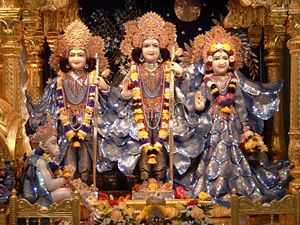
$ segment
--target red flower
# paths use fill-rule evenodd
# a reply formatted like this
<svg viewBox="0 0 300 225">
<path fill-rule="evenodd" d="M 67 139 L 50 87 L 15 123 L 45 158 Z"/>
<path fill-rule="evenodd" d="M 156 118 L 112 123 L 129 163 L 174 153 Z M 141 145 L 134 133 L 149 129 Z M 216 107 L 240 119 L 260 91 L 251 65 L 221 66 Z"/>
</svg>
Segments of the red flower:
<svg viewBox="0 0 300 225">
<path fill-rule="evenodd" d="M 134 84 L 133 83 L 129 83 L 127 87 L 129 89 L 127 90 L 132 90 L 134 88 Z"/>
<path fill-rule="evenodd" d="M 177 186 L 175 189 L 174 193 L 176 198 L 181 199 L 186 199 L 187 197 L 185 195 L 185 190 L 183 186 Z"/>
<path fill-rule="evenodd" d="M 105 200 L 109 199 L 107 194 L 104 192 L 99 192 L 99 200 Z"/>
<path fill-rule="evenodd" d="M 188 202 L 187 205 L 187 206 L 191 206 L 198 205 L 198 200 L 192 200 Z"/>
<path fill-rule="evenodd" d="M 108 202 L 110 206 L 119 205 L 119 200 L 108 200 Z"/>
<path fill-rule="evenodd" d="M 133 186 L 133 190 L 136 192 L 139 191 L 139 190 L 141 186 L 142 185 L 137 183 Z"/>
</svg>

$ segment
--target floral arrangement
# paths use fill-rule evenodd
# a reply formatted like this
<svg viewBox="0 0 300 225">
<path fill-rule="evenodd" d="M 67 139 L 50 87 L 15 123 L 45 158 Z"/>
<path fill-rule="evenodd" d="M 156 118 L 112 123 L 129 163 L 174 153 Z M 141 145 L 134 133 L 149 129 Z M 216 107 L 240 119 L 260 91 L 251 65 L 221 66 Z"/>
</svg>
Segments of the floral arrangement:
<svg viewBox="0 0 300 225">
<path fill-rule="evenodd" d="M 170 117 L 169 110 L 170 84 L 171 73 L 169 67 L 167 66 L 164 68 L 165 74 L 163 97 L 163 103 L 161 115 L 161 121 L 160 128 L 158 134 L 158 140 L 153 144 L 149 142 L 149 135 L 147 130 L 145 126 L 145 118 L 143 108 L 143 102 L 141 87 L 140 89 L 141 83 L 139 75 L 137 71 L 137 66 L 133 63 L 131 67 L 131 74 L 130 76 L 133 88 L 133 100 L 134 114 L 134 118 L 137 124 L 138 130 L 138 138 L 143 147 L 143 150 L 147 153 L 148 157 L 148 164 L 157 164 L 156 155 L 161 151 L 164 141 L 168 138 L 169 118 Z"/>
<path fill-rule="evenodd" d="M 177 204 L 174 206 L 162 204 L 160 205 L 157 204 L 145 206 L 141 212 L 136 219 L 139 224 L 154 224 L 153 222 L 157 222 L 155 224 L 186 225 L 213 225 L 212 220 L 208 217 L 210 213 L 208 213 L 211 208 L 212 207 L 206 204 L 202 204 L 197 200 L 192 200 L 184 204 Z"/>
<path fill-rule="evenodd" d="M 108 199 L 108 196 L 100 193 L 99 197 L 101 198 L 99 199 L 95 199 L 95 197 L 91 196 L 87 197 L 86 201 L 87 203 L 90 207 L 88 208 L 92 209 L 92 212 L 90 220 L 96 225 L 115 225 L 113 224 L 122 225 L 129 225 L 134 224 L 134 219 L 133 214 L 134 210 L 127 205 L 122 199 L 116 200 L 112 199 Z"/>
<path fill-rule="evenodd" d="M 268 148 L 265 144 L 262 136 L 252 131 L 248 130 L 242 134 L 241 148 L 244 154 L 258 153 L 263 152 L 267 152 L 268 150 Z"/>
<path fill-rule="evenodd" d="M 75 147 L 80 147 L 80 142 L 77 140 L 85 140 L 87 136 L 87 135 L 91 129 L 91 119 L 93 114 L 95 103 L 95 96 L 96 86 L 94 82 L 94 77 L 96 76 L 96 72 L 94 71 L 90 72 L 89 75 L 89 83 L 88 94 L 86 104 L 85 115 L 81 125 L 79 129 L 76 129 L 71 126 L 67 113 L 65 105 L 65 98 L 63 88 L 63 83 L 62 81 L 64 73 L 61 70 L 58 74 L 56 92 L 57 90 L 57 101 L 59 109 L 60 115 L 59 113 L 59 118 L 66 134 L 67 139 L 74 142 L 73 145 Z"/>
<path fill-rule="evenodd" d="M 202 204 L 197 200 L 192 200 L 185 204 L 186 205 L 179 204 L 175 206 L 179 212 L 179 214 L 176 218 L 174 222 L 174 219 L 172 225 L 213 225 L 212 221 L 209 217 L 209 210 L 213 207 L 206 204 Z"/>
</svg>

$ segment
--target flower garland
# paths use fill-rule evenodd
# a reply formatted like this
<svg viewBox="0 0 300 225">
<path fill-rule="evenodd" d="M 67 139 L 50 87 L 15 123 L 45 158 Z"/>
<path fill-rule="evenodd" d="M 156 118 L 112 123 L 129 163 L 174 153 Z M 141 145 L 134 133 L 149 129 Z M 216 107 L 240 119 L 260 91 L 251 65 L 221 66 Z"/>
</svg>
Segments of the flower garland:
<svg viewBox="0 0 300 225">
<path fill-rule="evenodd" d="M 91 119 L 93 114 L 95 103 L 95 93 L 96 87 L 94 82 L 94 78 L 97 72 L 93 71 L 89 74 L 89 80 L 88 97 L 86 102 L 85 115 L 83 120 L 79 129 L 75 129 L 71 126 L 70 122 L 69 117 L 66 110 L 65 103 L 65 95 L 63 89 L 63 84 L 62 82 L 64 73 L 60 70 L 58 74 L 57 85 L 57 102 L 60 114 L 59 117 L 60 120 L 66 135 L 68 141 L 74 141 L 73 146 L 74 147 L 80 147 L 80 143 L 75 139 L 84 140 L 85 140 L 89 131 L 91 130 Z M 74 137 L 75 141 L 73 139 Z"/>
<path fill-rule="evenodd" d="M 50 154 L 46 152 L 42 149 L 41 148 L 37 148 L 36 150 L 35 148 L 34 154 L 40 157 L 47 162 L 48 165 L 50 169 L 56 178 L 57 177 L 63 177 L 66 179 L 71 179 L 72 176 L 71 173 L 70 169 L 68 167 L 60 168 L 58 164 L 54 161 Z"/>
<path fill-rule="evenodd" d="M 141 87 L 141 81 L 136 66 L 133 62 L 131 68 L 131 73 L 130 77 L 133 85 L 133 100 L 134 114 L 134 118 L 137 124 L 138 130 L 138 138 L 140 142 L 143 146 L 143 150 L 147 153 L 148 157 L 148 164 L 155 164 L 157 163 L 156 159 L 156 155 L 161 151 L 164 141 L 167 139 L 168 135 L 169 121 L 170 117 L 169 110 L 170 86 L 170 81 L 171 73 L 168 65 L 164 69 L 164 81 L 163 100 L 163 104 L 161 116 L 161 122 L 159 131 L 158 138 L 154 144 L 150 144 L 149 135 L 144 123 L 145 117 L 143 109 L 142 95 L 140 85 Z"/>
<path fill-rule="evenodd" d="M 210 92 L 214 97 L 215 98 L 217 103 L 222 107 L 221 110 L 223 112 L 227 114 L 231 114 L 231 107 L 230 107 L 233 103 L 235 90 L 237 86 L 237 78 L 232 75 L 230 75 L 230 81 L 228 85 L 227 90 L 225 95 L 221 95 L 217 86 L 210 78 L 211 77 L 206 76 L 204 79 L 204 81 L 207 87 L 210 88 Z"/>
</svg>

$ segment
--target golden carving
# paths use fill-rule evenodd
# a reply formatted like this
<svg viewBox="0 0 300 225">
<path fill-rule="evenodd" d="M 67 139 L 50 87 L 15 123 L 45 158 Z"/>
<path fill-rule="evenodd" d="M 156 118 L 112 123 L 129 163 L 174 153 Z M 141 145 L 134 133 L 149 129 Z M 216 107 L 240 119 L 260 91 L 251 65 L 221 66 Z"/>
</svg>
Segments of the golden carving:
<svg viewBox="0 0 300 225">
<path fill-rule="evenodd" d="M 268 80 L 272 82 L 283 78 L 281 74 L 281 64 L 283 60 L 283 57 L 281 52 L 284 47 L 286 38 L 285 25 L 287 17 L 287 9 L 283 7 L 278 7 L 272 6 L 267 16 L 267 21 L 269 25 L 264 27 L 265 32 L 264 43 L 265 49 L 268 50 L 268 54 L 264 58 L 267 66 L 268 76 Z M 281 103 L 278 112 L 274 116 L 271 120 L 271 124 L 270 139 L 270 146 L 272 150 L 273 156 L 273 160 L 276 161 L 282 160 L 284 158 L 286 147 L 284 139 L 283 128 L 283 108 Z M 282 103 L 282 92 L 279 96 Z"/>
<path fill-rule="evenodd" d="M 34 218 L 48 218 L 53 221 L 54 219 L 69 218 L 73 218 L 73 225 L 80 225 L 80 196 L 78 192 L 75 192 L 73 197 L 70 199 L 66 199 L 58 203 L 54 203 L 47 208 L 41 206 L 37 204 L 31 204 L 25 199 L 18 199 L 16 195 L 16 191 L 14 189 L 10 198 L 9 210 L 10 208 L 10 225 L 17 225 L 17 218 L 27 218 L 25 219 Z"/>
<path fill-rule="evenodd" d="M 58 10 L 54 12 L 52 11 L 45 11 L 43 12 L 44 22 L 44 33 L 47 38 L 47 42 L 51 50 L 53 50 L 53 44 L 57 37 L 72 21 L 76 20 L 80 20 L 79 13 L 78 15 L 79 8 L 78 4 L 76 0 L 70 0 L 70 2 L 68 6 L 65 10 Z"/>
<path fill-rule="evenodd" d="M 28 88 L 32 97 L 33 103 L 37 103 L 41 96 L 42 90 L 42 85 L 43 65 L 43 61 L 39 56 L 43 49 L 44 38 L 42 37 L 34 36 L 36 37 L 27 37 L 25 40 L 25 46 L 28 53 L 27 63 L 26 64 L 28 80 L 27 85 L 28 83 Z"/>
<path fill-rule="evenodd" d="M 240 225 L 239 220 L 240 214 L 245 215 L 243 216 L 250 215 L 261 215 L 265 214 L 269 215 L 280 214 L 293 214 L 294 216 L 293 224 L 300 224 L 300 193 L 298 192 L 293 195 L 287 195 L 279 201 L 274 199 L 271 203 L 267 205 L 260 202 L 255 202 L 245 197 L 239 197 L 235 194 L 232 195 L 231 200 L 231 217 L 232 225 Z M 285 222 L 284 224 L 286 224 L 286 220 Z M 271 219 L 272 221 L 272 216 Z"/>
<path fill-rule="evenodd" d="M 224 26 L 230 28 L 247 28 L 253 26 L 264 26 L 265 8 L 263 7 L 255 7 L 257 8 L 246 7 L 242 5 L 238 2 L 234 0 L 229 0 L 229 1 L 227 5 L 229 12 L 227 16 L 225 17 L 224 22 Z"/>
<path fill-rule="evenodd" d="M 295 187 L 300 185 L 300 116 L 299 112 L 300 104 L 300 51 L 300 27 L 299 23 L 300 13 L 300 8 L 294 7 L 290 12 L 288 19 L 287 29 L 289 34 L 291 35 L 291 39 L 286 43 L 290 51 L 291 60 L 290 91 L 290 131 L 289 133 L 290 139 L 288 151 L 289 158 L 292 162 L 294 166 L 292 169 L 291 173 L 294 178 L 290 185 L 290 189 L 293 190 Z"/>
</svg>

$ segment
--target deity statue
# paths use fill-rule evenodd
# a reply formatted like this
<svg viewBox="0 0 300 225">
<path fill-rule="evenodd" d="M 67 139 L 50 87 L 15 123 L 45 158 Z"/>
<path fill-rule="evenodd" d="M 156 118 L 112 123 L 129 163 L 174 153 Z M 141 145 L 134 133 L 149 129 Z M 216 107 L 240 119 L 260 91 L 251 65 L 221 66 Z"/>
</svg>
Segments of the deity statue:
<svg viewBox="0 0 300 225">
<path fill-rule="evenodd" d="M 184 79 L 183 69 L 176 63 L 171 61 L 171 55 L 177 47 L 176 40 L 176 27 L 172 24 L 163 20 L 159 15 L 153 12 L 149 12 L 134 20 L 125 23 L 125 36 L 120 46 L 121 52 L 130 59 L 132 59 L 131 66 L 120 87 L 112 88 L 110 105 L 112 110 L 108 117 L 114 118 L 109 130 L 106 134 L 107 138 L 102 140 L 101 149 L 104 157 L 118 164 L 119 171 L 128 176 L 137 172 L 141 182 L 147 182 L 151 177 L 161 182 L 166 182 L 170 164 L 176 168 L 176 173 L 184 173 L 190 167 L 191 159 L 199 155 L 199 145 L 203 144 L 202 137 L 197 137 L 194 130 L 186 120 L 185 116 L 186 112 L 183 103 L 184 96 L 180 89 L 180 85 Z M 170 145 L 170 131 L 174 138 L 174 146 Z M 172 161 L 169 160 L 170 148 L 172 148 Z M 170 115 L 174 110 L 174 116 Z"/>
<path fill-rule="evenodd" d="M 34 132 L 38 125 L 44 122 L 48 111 L 54 120 L 57 128 L 58 136 L 58 144 L 60 148 L 60 153 L 57 160 L 60 164 L 65 165 L 72 163 L 76 166 L 76 176 L 81 176 L 85 182 L 90 173 L 94 155 L 93 146 L 98 143 L 93 143 L 93 136 L 94 128 L 98 125 L 97 118 L 101 116 L 106 104 L 106 96 L 108 95 L 110 88 L 106 81 L 106 77 L 109 73 L 108 68 L 108 62 L 104 54 L 104 43 L 103 39 L 97 36 L 93 36 L 87 27 L 80 21 L 76 20 L 67 27 L 63 35 L 58 38 L 54 46 L 54 51 L 51 56 L 49 61 L 50 65 L 57 73 L 57 77 L 48 83 L 40 100 L 37 105 L 32 104 L 29 94 L 27 92 L 27 107 L 30 117 L 26 125 L 27 131 Z M 96 135 L 100 135 L 97 128 Z M 97 73 L 101 70 L 101 75 Z"/>
<path fill-rule="evenodd" d="M 222 27 L 217 26 L 203 34 L 199 35 L 193 40 L 191 62 L 195 63 L 202 59 L 205 70 L 202 81 L 194 95 L 195 109 L 206 130 L 201 131 L 206 140 L 199 164 L 194 173 L 193 179 L 186 188 L 192 191 L 193 198 L 202 192 L 207 192 L 216 203 L 227 204 L 226 196 L 234 188 L 239 195 L 246 196 L 254 200 L 268 201 L 280 198 L 285 194 L 285 188 L 290 180 L 289 170 L 291 166 L 290 162 L 284 160 L 272 165 L 269 161 L 266 154 L 268 150 L 261 135 L 263 131 L 264 121 L 270 118 L 278 109 L 279 102 L 278 93 L 282 86 L 282 81 L 264 84 L 247 79 L 237 70 L 243 66 L 243 54 L 242 43 L 239 37 L 226 32 Z"/>
<path fill-rule="evenodd" d="M 59 148 L 57 144 L 57 132 L 54 126 L 54 124 L 50 116 L 48 116 L 48 120 L 45 125 L 41 125 L 37 128 L 36 133 L 30 136 L 30 141 L 32 145 L 36 146 L 33 151 L 32 155 L 29 156 L 24 163 L 19 191 L 20 197 L 27 199 L 32 204 L 36 203 L 42 206 L 48 207 L 55 202 L 59 202 L 67 198 L 72 198 L 72 192 L 67 183 L 72 178 L 74 170 L 74 166 L 70 165 L 63 171 L 60 168 L 54 159 L 59 153 Z"/>
</svg>

